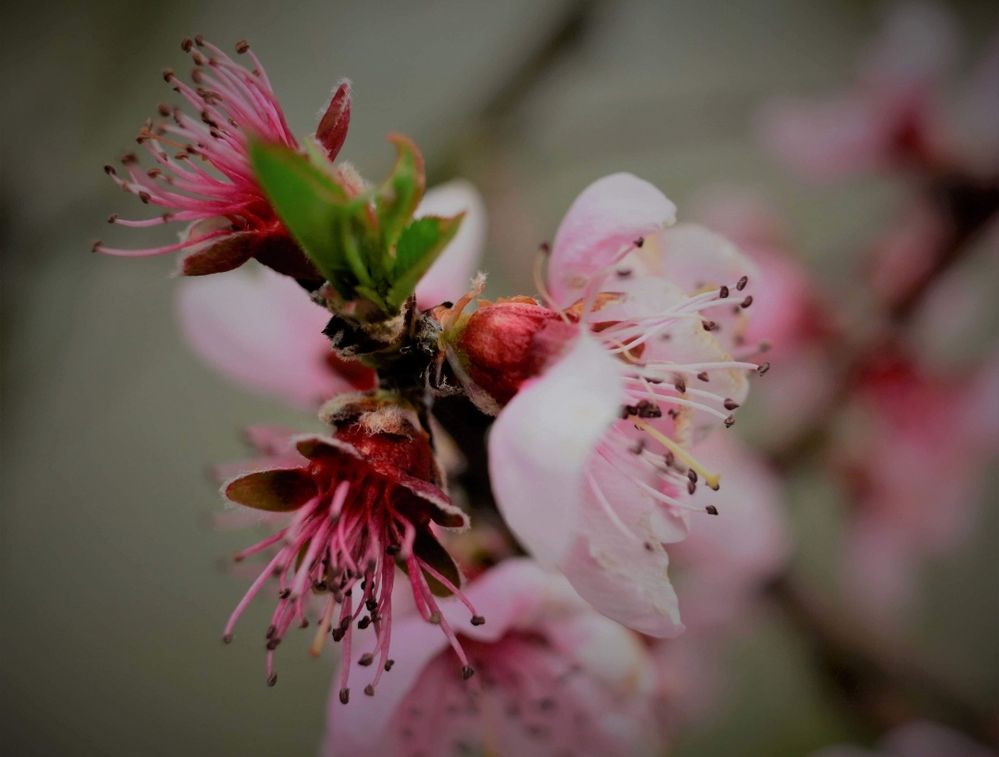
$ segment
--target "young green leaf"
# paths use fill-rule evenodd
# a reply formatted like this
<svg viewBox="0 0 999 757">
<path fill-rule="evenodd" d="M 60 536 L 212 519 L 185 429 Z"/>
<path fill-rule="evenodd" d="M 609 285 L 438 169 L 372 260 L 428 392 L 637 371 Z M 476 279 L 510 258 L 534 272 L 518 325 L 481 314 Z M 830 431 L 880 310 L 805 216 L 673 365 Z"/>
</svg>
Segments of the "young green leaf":
<svg viewBox="0 0 999 757">
<path fill-rule="evenodd" d="M 351 199 L 333 178 L 311 163 L 308 158 L 282 145 L 255 142 L 250 145 L 250 159 L 256 177 L 277 213 L 303 250 L 325 278 L 335 283 L 343 277 L 346 270 L 353 270 L 334 229 L 343 219 L 345 208 Z"/>
<path fill-rule="evenodd" d="M 424 162 L 421 154 L 411 139 L 395 133 L 388 138 L 396 147 L 397 157 L 390 176 L 378 189 L 375 198 L 377 216 L 381 231 L 384 248 L 389 249 L 396 245 L 400 235 L 411 219 L 424 194 L 425 186 Z"/>
<path fill-rule="evenodd" d="M 464 212 L 456 216 L 448 218 L 428 216 L 413 221 L 402 232 L 397 243 L 392 285 L 386 298 L 387 303 L 394 308 L 398 308 L 414 290 L 416 285 L 454 236 L 464 217 Z"/>
</svg>

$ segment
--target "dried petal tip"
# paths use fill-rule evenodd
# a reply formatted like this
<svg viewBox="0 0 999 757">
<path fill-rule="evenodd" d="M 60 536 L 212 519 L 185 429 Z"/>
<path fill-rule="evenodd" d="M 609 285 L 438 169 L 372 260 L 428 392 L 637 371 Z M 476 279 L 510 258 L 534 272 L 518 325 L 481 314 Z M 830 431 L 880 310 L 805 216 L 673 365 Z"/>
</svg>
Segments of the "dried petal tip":
<svg viewBox="0 0 999 757">
<path fill-rule="evenodd" d="M 349 695 L 350 693 L 349 688 L 342 688 L 339 692 L 339 699 L 342 704 L 346 705 L 349 701 Z"/>
<path fill-rule="evenodd" d="M 473 676 L 475 671 L 472 667 L 466 665 L 462 667 L 462 680 L 469 680 Z"/>
<path fill-rule="evenodd" d="M 481 626 L 486 622 L 484 617 L 479 615 L 473 615 L 471 619 L 471 624 L 474 626 Z"/>
</svg>

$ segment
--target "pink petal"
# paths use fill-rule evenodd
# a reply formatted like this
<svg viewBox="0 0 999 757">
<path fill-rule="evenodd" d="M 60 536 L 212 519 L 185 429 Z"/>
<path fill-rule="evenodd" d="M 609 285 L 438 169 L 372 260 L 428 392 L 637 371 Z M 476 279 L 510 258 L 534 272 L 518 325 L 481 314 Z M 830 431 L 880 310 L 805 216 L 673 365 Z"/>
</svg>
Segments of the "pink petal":
<svg viewBox="0 0 999 757">
<path fill-rule="evenodd" d="M 556 564 L 566 552 L 584 491 L 586 465 L 594 449 L 617 415 L 624 397 L 620 364 L 587 334 L 580 334 L 561 359 L 540 377 L 527 383 L 499 415 L 492 428 L 489 440 L 490 475 L 499 508 L 508 525 L 531 554 L 545 564 Z"/>
<path fill-rule="evenodd" d="M 469 288 L 470 280 L 476 272 L 485 246 L 487 226 L 485 203 L 474 186 L 464 180 L 455 180 L 428 190 L 416 211 L 417 218 L 428 215 L 452 216 L 465 211 L 465 216 L 455 236 L 417 285 L 416 294 L 418 307 L 422 309 L 432 308 L 446 301 L 457 301 Z"/>
<path fill-rule="evenodd" d="M 622 257 L 638 238 L 652 234 L 675 220 L 676 208 L 661 192 L 648 182 L 626 173 L 618 173 L 596 180 L 580 194 L 569 209 L 556 234 L 549 263 L 548 274 L 551 293 L 559 305 L 568 306 L 580 298 L 587 280 Z"/>
<path fill-rule="evenodd" d="M 328 340 L 321 332 L 329 318 L 328 312 L 311 302 L 307 294 L 292 280 L 262 268 L 251 270 L 244 268 L 222 276 L 187 279 L 180 282 L 177 306 L 181 327 L 192 349 L 210 365 L 228 378 L 248 388 L 284 399 L 297 406 L 308 408 L 337 393 L 351 389 L 350 383 L 332 371 L 327 360 L 331 353 Z"/>
</svg>

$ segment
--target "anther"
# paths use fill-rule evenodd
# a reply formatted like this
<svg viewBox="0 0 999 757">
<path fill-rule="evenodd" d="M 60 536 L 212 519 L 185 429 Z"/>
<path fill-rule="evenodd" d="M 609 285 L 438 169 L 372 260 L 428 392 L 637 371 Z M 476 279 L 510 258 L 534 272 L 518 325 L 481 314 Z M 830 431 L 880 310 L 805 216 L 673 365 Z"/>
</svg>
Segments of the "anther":
<svg viewBox="0 0 999 757">
<path fill-rule="evenodd" d="M 113 224 L 117 221 L 119 217 L 117 213 L 113 213 L 108 216 L 107 221 L 109 224 Z"/>
<path fill-rule="evenodd" d="M 95 240 L 91 245 L 91 253 L 97 253 L 102 245 L 102 240 Z"/>
<path fill-rule="evenodd" d="M 111 164 L 104 164 L 104 172 L 110 176 L 113 176 L 117 175 L 116 169 Z"/>
<path fill-rule="evenodd" d="M 277 672 L 272 672 L 266 680 L 266 685 L 269 687 L 274 687 L 277 682 Z"/>
<path fill-rule="evenodd" d="M 281 642 L 280 638 L 275 637 L 268 640 L 266 644 L 266 649 L 270 651 L 274 650 L 279 646 Z"/>
<path fill-rule="evenodd" d="M 248 41 L 244 39 L 238 41 L 235 45 L 235 49 L 238 54 L 244 54 L 250 49 L 250 45 Z"/>
<path fill-rule="evenodd" d="M 203 47 L 205 43 L 203 35 L 199 34 L 194 37 L 194 41 L 199 47 Z"/>
<path fill-rule="evenodd" d="M 342 688 L 339 692 L 339 699 L 342 704 L 346 705 L 349 701 L 349 695 L 350 693 L 349 688 Z"/>
<path fill-rule="evenodd" d="M 291 594 L 291 588 L 284 588 L 279 591 L 278 595 L 280 599 L 287 599 Z"/>
<path fill-rule="evenodd" d="M 677 392 L 683 395 L 686 391 L 686 385 L 685 381 L 681 378 L 680 378 L 675 381 L 674 386 Z"/>
<path fill-rule="evenodd" d="M 758 375 L 763 375 L 769 371 L 770 367 L 770 362 L 764 362 L 758 366 L 757 371 Z"/>
<path fill-rule="evenodd" d="M 182 51 L 186 53 L 190 52 L 192 48 L 194 43 L 191 38 L 188 37 L 183 39 L 181 43 L 181 47 Z"/>
<path fill-rule="evenodd" d="M 539 251 L 547 255 L 551 252 L 551 248 L 549 242 L 542 242 L 539 246 Z"/>
<path fill-rule="evenodd" d="M 748 276 L 744 275 L 737 281 L 736 287 L 737 291 L 742 291 L 747 286 L 748 282 Z"/>
<path fill-rule="evenodd" d="M 371 598 L 365 601 L 365 606 L 369 613 L 374 613 L 377 609 L 377 601 Z"/>
<path fill-rule="evenodd" d="M 723 406 L 727 411 L 732 411 L 740 407 L 739 403 L 730 398 L 726 398 L 724 401 Z"/>
<path fill-rule="evenodd" d="M 473 676 L 475 671 L 472 667 L 466 665 L 462 667 L 462 671 L 461 672 L 463 680 L 469 680 Z"/>
<path fill-rule="evenodd" d="M 735 421 L 735 416 L 730 415 L 725 418 L 723 422 L 725 427 L 730 429 L 734 425 Z"/>
<path fill-rule="evenodd" d="M 145 204 L 149 204 L 151 200 L 151 195 L 147 192 L 141 190 L 138 194 L 139 199 Z"/>
<path fill-rule="evenodd" d="M 171 69 L 168 68 L 163 70 L 162 74 L 165 82 L 170 83 L 175 76 L 175 72 Z"/>
<path fill-rule="evenodd" d="M 371 653 L 365 653 L 360 657 L 358 661 L 358 665 L 366 667 L 372 665 L 374 658 Z"/>
<path fill-rule="evenodd" d="M 401 546 L 397 544 L 390 544 L 385 549 L 387 555 L 394 556 L 401 552 Z"/>
<path fill-rule="evenodd" d="M 273 637 L 277 632 L 276 626 L 272 624 L 268 626 L 265 636 L 265 638 L 269 639 Z"/>
<path fill-rule="evenodd" d="M 374 696 L 375 692 L 374 686 L 371 684 L 365 685 L 364 691 L 365 695 L 370 696 Z"/>
<path fill-rule="evenodd" d="M 395 663 L 394 659 L 389 659 L 385 662 L 384 666 L 384 670 L 387 672 L 391 670 Z"/>
<path fill-rule="evenodd" d="M 706 371 L 702 371 L 696 374 L 696 378 L 700 381 L 705 382 L 709 382 L 709 376 Z"/>
<path fill-rule="evenodd" d="M 690 495 L 694 494 L 696 490 L 696 482 L 692 480 L 688 480 L 687 486 L 687 490 Z"/>
<path fill-rule="evenodd" d="M 727 298 L 730 293 L 728 286 L 722 285 L 719 290 L 719 298 Z"/>
<path fill-rule="evenodd" d="M 486 623 L 484 616 L 479 615 L 473 615 L 471 619 L 471 624 L 474 626 L 480 626 Z"/>
<path fill-rule="evenodd" d="M 751 306 L 753 302 L 753 296 L 748 294 L 740 304 L 741 308 L 745 309 Z"/>
<path fill-rule="evenodd" d="M 624 279 L 631 277 L 633 273 L 631 269 L 623 268 L 616 270 L 616 277 Z"/>
<path fill-rule="evenodd" d="M 687 476 L 690 481 L 696 483 L 698 480 L 698 475 L 696 471 L 692 469 L 688 469 Z"/>
<path fill-rule="evenodd" d="M 709 332 L 716 331 L 720 328 L 717 322 L 710 320 L 706 320 L 702 322 L 704 330 Z"/>
<path fill-rule="evenodd" d="M 230 633 L 228 633 L 223 635 L 222 640 L 224 644 L 231 644 L 233 640 L 233 635 Z"/>
<path fill-rule="evenodd" d="M 642 248 L 644 244 L 644 237 L 640 237 L 633 241 L 634 246 L 638 248 Z"/>
<path fill-rule="evenodd" d="M 705 513 L 712 515 L 718 515 L 718 510 L 716 506 L 712 505 L 705 506 Z"/>
<path fill-rule="evenodd" d="M 370 625 L 371 621 L 370 616 L 364 616 L 359 620 L 357 625 L 359 630 L 365 630 Z"/>
</svg>

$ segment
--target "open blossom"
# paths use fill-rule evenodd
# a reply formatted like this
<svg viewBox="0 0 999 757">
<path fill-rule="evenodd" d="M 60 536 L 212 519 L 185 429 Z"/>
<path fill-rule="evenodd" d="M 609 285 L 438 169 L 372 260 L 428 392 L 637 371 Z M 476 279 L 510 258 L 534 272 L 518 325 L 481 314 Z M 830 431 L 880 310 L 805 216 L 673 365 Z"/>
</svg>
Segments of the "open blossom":
<svg viewBox="0 0 999 757">
<path fill-rule="evenodd" d="M 485 625 L 463 628 L 458 634 L 477 671 L 473 679 L 462 681 L 444 640 L 416 616 L 397 620 L 396 664 L 383 679 L 377 695 L 340 706 L 335 695 L 330 702 L 324 754 L 379 755 L 493 754 L 498 755 L 625 755 L 662 754 L 663 747 L 653 708 L 656 687 L 648 651 L 634 634 L 594 612 L 574 594 L 561 577 L 546 572 L 526 559 L 509 559 L 470 583 L 467 596 L 489 618 Z M 452 599 L 440 602 L 443 616 L 457 623 L 463 612 L 460 603 Z M 355 655 L 354 672 L 367 661 Z"/>
<path fill-rule="evenodd" d="M 418 615 L 451 643 L 467 671 L 469 662 L 447 619 L 441 615 L 435 594 L 461 594 L 459 570 L 437 539 L 432 528 L 466 529 L 467 516 L 450 503 L 426 433 L 421 428 L 415 412 L 398 401 L 382 401 L 366 394 L 342 399 L 325 411 L 334 432 L 330 435 L 300 435 L 281 440 L 267 434 L 255 436 L 260 451 L 268 456 L 238 467 L 221 489 L 230 502 L 270 513 L 288 513 L 288 520 L 282 529 L 236 555 L 239 560 L 273 548 L 277 549 L 232 614 L 223 634 L 231 642 L 237 620 L 254 597 L 276 577 L 277 601 L 266 635 L 268 683 L 274 684 L 273 653 L 292 624 L 310 625 L 310 596 L 317 593 L 322 601 L 313 651 L 317 654 L 328 635 L 342 644 L 343 660 L 350 660 L 353 628 L 373 628 L 374 645 L 368 658 L 379 665 L 366 690 L 370 695 L 388 666 L 393 619 L 392 597 L 397 565 L 404 568 Z M 349 665 L 341 666 L 340 697 L 349 698 Z M 472 612 L 472 623 L 483 622 Z"/>
<path fill-rule="evenodd" d="M 935 375 L 903 355 L 887 355 L 864 374 L 839 436 L 834 461 L 853 501 L 844 537 L 845 584 L 850 597 L 878 619 L 887 619 L 910 599 L 919 563 L 925 557 L 952 549 L 968 534 L 989 454 L 999 439 L 999 372 L 994 364 L 962 376 Z"/>
<path fill-rule="evenodd" d="M 675 214 L 673 205 L 648 182 L 620 173 L 595 182 L 576 200 L 560 227 L 550 254 L 547 293 L 552 309 L 521 301 L 493 303 L 466 320 L 451 357 L 456 369 L 469 383 L 488 360 L 487 373 L 516 379 L 512 386 L 473 386 L 502 407 L 489 440 L 491 478 L 500 510 L 517 537 L 538 560 L 560 568 L 580 595 L 611 618 L 652 636 L 673 636 L 682 630 L 675 594 L 668 579 L 666 546 L 687 536 L 687 512 L 718 512 L 714 506 L 692 505 L 687 499 L 702 486 L 717 491 L 720 479 L 689 452 L 689 445 L 716 425 L 728 425 L 747 392 L 746 373 L 760 368 L 756 363 L 733 358 L 727 346 L 737 344 L 752 298 L 742 294 L 753 266 L 734 247 L 705 229 L 686 225 L 664 230 Z"/>
<path fill-rule="evenodd" d="M 131 221 L 112 214 L 110 223 L 133 228 L 147 228 L 174 222 L 187 224 L 179 242 L 140 249 L 116 249 L 97 242 L 93 249 L 107 254 L 138 257 L 187 250 L 179 271 L 185 275 L 199 275 L 230 270 L 254 258 L 282 273 L 307 281 L 323 281 L 281 222 L 252 173 L 248 152 L 250 138 L 296 148 L 299 144 L 289 128 L 264 69 L 245 41 L 236 44 L 237 53 L 249 55 L 254 67 L 250 70 L 239 65 L 218 48 L 200 37 L 185 40 L 181 46 L 195 61 L 190 85 L 170 70 L 164 71 L 164 79 L 188 104 L 195 114 L 163 104 L 159 108 L 159 121 L 148 120 L 136 139 L 152 159 L 152 168 L 143 169 L 133 153 L 122 158 L 124 176 L 110 164 L 104 169 L 121 188 L 137 196 L 143 203 L 162 209 L 158 216 Z M 350 115 L 350 85 L 345 81 L 338 86 L 316 130 L 315 139 L 332 161 L 345 141 Z"/>
<path fill-rule="evenodd" d="M 980 67 L 956 93 L 948 84 L 960 42 L 952 17 L 940 7 L 927 3 L 910 3 L 895 7 L 887 19 L 881 36 L 867 53 L 854 89 L 830 100 L 776 103 L 763 114 L 765 136 L 779 154 L 804 173 L 816 179 L 832 179 L 857 171 L 914 166 L 962 170 L 973 175 L 996 171 L 995 157 L 999 142 L 999 107 L 995 93 L 999 75 L 999 44 L 993 42 Z"/>
</svg>

